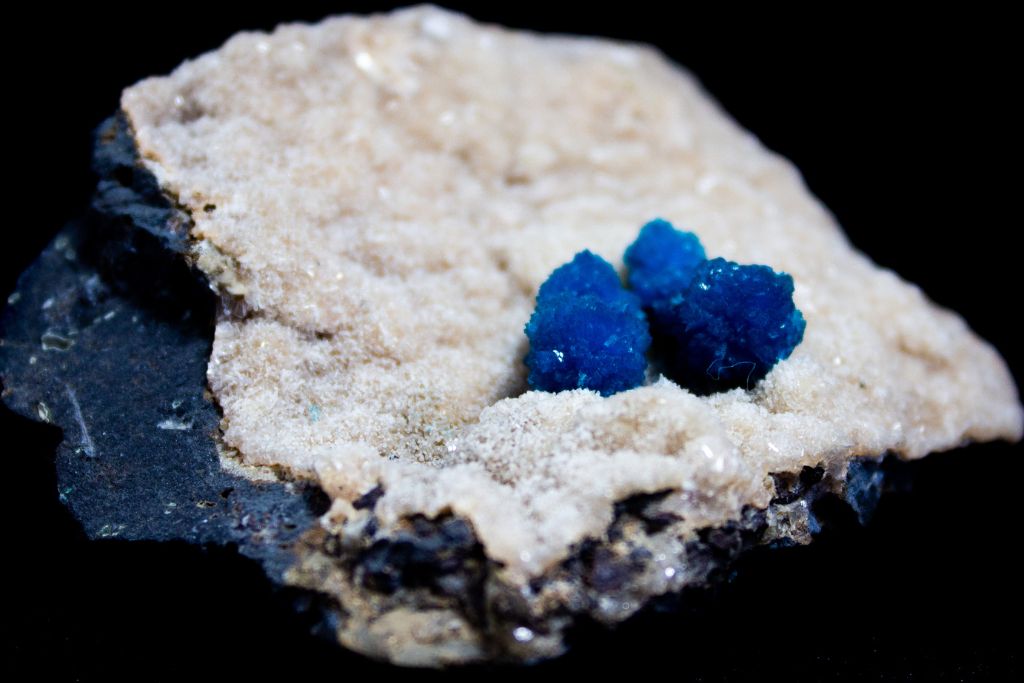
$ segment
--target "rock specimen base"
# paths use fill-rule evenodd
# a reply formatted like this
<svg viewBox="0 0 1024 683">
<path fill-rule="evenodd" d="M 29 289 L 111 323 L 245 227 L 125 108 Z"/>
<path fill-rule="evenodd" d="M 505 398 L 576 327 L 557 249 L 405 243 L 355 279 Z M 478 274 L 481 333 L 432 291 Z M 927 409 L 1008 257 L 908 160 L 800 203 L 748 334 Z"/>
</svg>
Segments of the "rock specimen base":
<svg viewBox="0 0 1024 683">
<path fill-rule="evenodd" d="M 324 596 L 338 640 L 359 651 L 403 664 L 433 665 L 495 659 L 527 661 L 559 654 L 566 627 L 581 618 L 620 622 L 655 597 L 704 583 L 735 554 L 757 544 L 808 542 L 817 527 L 813 501 L 833 495 L 865 512 L 881 486 L 880 454 L 913 458 L 972 439 L 1019 438 L 1023 418 L 1003 362 L 954 315 L 930 304 L 918 290 L 855 253 L 788 163 L 769 153 L 728 119 L 686 75 L 649 49 L 594 40 L 542 37 L 479 25 L 429 7 L 368 19 L 345 18 L 236 37 L 218 51 L 125 91 L 122 118 L 100 133 L 98 167 L 103 176 L 89 230 L 66 233 L 24 278 L 5 327 L 2 368 L 9 405 L 66 429 L 58 467 L 92 485 L 82 503 L 67 499 L 91 534 L 233 542 L 264 562 L 273 578 Z M 657 215 L 699 232 L 711 253 L 792 273 L 807 326 L 803 344 L 755 387 L 699 398 L 663 378 L 606 399 L 592 392 L 525 392 L 524 329 L 538 285 L 552 268 L 587 247 L 615 263 L 641 224 Z M 130 412 L 105 397 L 117 382 L 146 390 Z M 130 504 L 100 497 L 99 491 L 135 492 Z M 157 283 L 122 296 L 118 283 L 147 281 Z M 111 523 L 110 505 L 125 513 Z"/>
</svg>

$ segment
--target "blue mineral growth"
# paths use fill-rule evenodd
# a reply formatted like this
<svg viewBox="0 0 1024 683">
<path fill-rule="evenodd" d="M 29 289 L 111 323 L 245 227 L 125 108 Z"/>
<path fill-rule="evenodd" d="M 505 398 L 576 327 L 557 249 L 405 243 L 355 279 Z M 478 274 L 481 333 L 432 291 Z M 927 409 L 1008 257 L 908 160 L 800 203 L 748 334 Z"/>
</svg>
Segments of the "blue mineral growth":
<svg viewBox="0 0 1024 683">
<path fill-rule="evenodd" d="M 705 250 L 695 234 L 678 230 L 670 223 L 662 219 L 655 219 L 644 225 L 637 238 L 626 250 L 624 260 L 629 270 L 627 283 L 640 298 L 644 307 L 650 307 L 657 301 L 671 298 L 686 289 L 696 273 L 698 266 L 706 260 Z"/>
<path fill-rule="evenodd" d="M 541 286 L 537 296 L 538 300 L 551 298 L 561 294 L 571 294 L 577 296 L 594 296 L 608 303 L 624 300 L 635 302 L 635 297 L 622 287 L 622 283 L 615 269 L 604 259 L 587 250 L 576 253 L 573 260 L 555 269 Z"/>
<path fill-rule="evenodd" d="M 528 382 L 531 389 L 553 392 L 580 388 L 596 391 L 605 396 L 636 387 L 645 382 L 646 356 L 651 340 L 644 313 L 637 297 L 623 288 L 618 275 L 608 262 L 588 251 L 582 251 L 570 262 L 556 269 L 539 289 L 534 312 L 525 328 L 531 346 L 524 361 L 529 369 Z"/>
<path fill-rule="evenodd" d="M 650 309 L 654 334 L 664 354 L 665 370 L 669 377 L 696 392 L 705 393 L 739 387 L 750 388 L 778 362 L 788 357 L 803 338 L 806 322 L 793 301 L 794 284 L 791 275 L 776 272 L 766 265 L 741 265 L 719 257 L 699 264 L 693 278 L 686 288 L 672 297 L 655 302 Z"/>
</svg>

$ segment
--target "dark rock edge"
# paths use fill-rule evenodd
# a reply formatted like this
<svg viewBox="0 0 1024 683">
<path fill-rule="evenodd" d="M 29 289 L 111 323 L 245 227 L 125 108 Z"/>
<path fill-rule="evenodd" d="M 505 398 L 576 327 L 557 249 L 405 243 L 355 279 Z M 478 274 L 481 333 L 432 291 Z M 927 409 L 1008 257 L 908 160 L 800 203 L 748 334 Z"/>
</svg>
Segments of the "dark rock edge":
<svg viewBox="0 0 1024 683">
<path fill-rule="evenodd" d="M 206 391 L 205 373 L 218 299 L 190 263 L 188 234 L 191 218 L 140 163 L 125 117 L 119 114 L 99 126 L 93 163 L 99 179 L 89 214 L 63 230 L 19 280 L 0 321 L 0 374 L 5 404 L 24 417 L 63 427 L 64 438 L 55 455 L 60 500 L 81 523 L 89 539 L 180 540 L 201 545 L 231 545 L 260 564 L 274 585 L 296 593 L 296 607 L 315 610 L 328 636 L 343 626 L 347 609 L 323 593 L 286 588 L 310 577 L 284 577 L 302 555 L 322 557 L 383 606 L 446 607 L 458 612 L 481 634 L 487 658 L 526 662 L 560 653 L 565 636 L 589 621 L 611 625 L 639 610 L 674 608 L 687 594 L 728 578 L 729 568 L 739 556 L 758 546 L 779 547 L 807 542 L 831 521 L 852 516 L 865 523 L 900 461 L 894 457 L 852 460 L 846 472 L 829 472 L 822 466 L 774 476 L 778 493 L 766 510 L 745 509 L 741 519 L 690 536 L 678 560 L 686 570 L 665 594 L 651 596 L 649 543 L 670 536 L 682 520 L 661 508 L 671 492 L 634 496 L 617 504 L 613 522 L 601 539 L 584 540 L 562 564 L 530 583 L 533 601 L 500 581 L 467 521 L 447 514 L 435 519 L 415 517 L 390 537 L 380 533 L 372 510 L 383 490 L 368 491 L 354 506 L 363 513 L 356 533 L 327 533 L 317 522 L 328 506 L 325 494 L 309 482 L 255 481 L 222 470 L 218 450 L 220 411 Z M 556 584 L 572 595 L 574 604 L 538 607 L 546 589 Z M 549 643 L 538 651 L 531 646 L 535 638 Z"/>
</svg>

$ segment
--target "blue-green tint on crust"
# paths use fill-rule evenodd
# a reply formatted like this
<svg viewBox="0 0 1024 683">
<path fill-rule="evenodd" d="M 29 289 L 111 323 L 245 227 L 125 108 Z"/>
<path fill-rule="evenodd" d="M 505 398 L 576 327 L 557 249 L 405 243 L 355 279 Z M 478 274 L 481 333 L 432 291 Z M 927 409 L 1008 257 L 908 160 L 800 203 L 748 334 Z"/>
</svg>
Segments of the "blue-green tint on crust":
<svg viewBox="0 0 1024 683">
<path fill-rule="evenodd" d="M 657 301 L 669 298 L 684 290 L 692 280 L 698 266 L 706 260 L 705 250 L 695 234 L 678 230 L 670 223 L 662 219 L 655 219 L 644 225 L 637 238 L 626 250 L 624 260 L 629 270 L 628 283 L 635 294 L 639 296 L 644 306 L 651 306 Z"/>
<path fill-rule="evenodd" d="M 529 369 L 528 382 L 531 389 L 553 392 L 575 389 L 590 389 L 606 396 L 639 386 L 644 382 L 647 364 L 645 355 L 651 343 L 647 322 L 638 299 L 623 288 L 615 269 L 606 261 L 587 250 L 577 254 L 571 262 L 556 269 L 540 288 L 535 310 L 525 328 L 531 348 L 524 361 Z"/>
<path fill-rule="evenodd" d="M 655 302 L 650 309 L 652 330 L 668 377 L 697 393 L 707 393 L 739 387 L 749 389 L 778 362 L 788 357 L 802 340 L 806 323 L 793 301 L 794 284 L 791 275 L 775 272 L 766 265 L 741 265 L 719 257 L 701 263 L 688 287 L 675 296 Z"/>
</svg>

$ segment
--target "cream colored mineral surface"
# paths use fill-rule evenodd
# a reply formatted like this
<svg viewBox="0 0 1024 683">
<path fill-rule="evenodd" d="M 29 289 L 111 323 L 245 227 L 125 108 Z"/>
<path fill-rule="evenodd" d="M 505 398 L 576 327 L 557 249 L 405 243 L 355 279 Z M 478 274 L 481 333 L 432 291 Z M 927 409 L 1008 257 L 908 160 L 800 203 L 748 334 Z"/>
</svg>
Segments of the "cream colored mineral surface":
<svg viewBox="0 0 1024 683">
<path fill-rule="evenodd" d="M 353 499 L 380 482 L 385 492 L 375 509 L 385 528 L 412 513 L 453 512 L 470 520 L 488 555 L 504 564 L 504 579 L 515 585 L 564 559 L 573 543 L 601 533 L 612 518 L 613 503 L 631 494 L 674 489 L 693 528 L 734 519 L 743 505 L 765 506 L 773 492 L 769 473 L 891 450 L 911 459 L 972 440 L 1021 437 L 1023 413 L 1002 359 L 955 315 L 932 305 L 919 290 L 852 250 L 828 211 L 809 194 L 796 170 L 731 121 L 687 74 L 650 48 L 592 39 L 542 36 L 475 24 L 463 17 L 429 7 L 384 16 L 330 19 L 314 26 L 285 25 L 271 34 L 240 33 L 220 49 L 126 90 L 122 101 L 146 165 L 193 216 L 199 266 L 233 304 L 219 321 L 207 376 L 224 413 L 224 439 L 247 464 L 277 465 L 320 481 L 335 500 L 331 515 L 344 518 Z M 587 247 L 616 264 L 643 222 L 659 215 L 699 234 L 709 253 L 790 272 L 808 325 L 804 342 L 753 389 L 699 398 L 663 378 L 607 399 L 585 391 L 549 394 L 524 391 L 524 329 L 537 287 L 552 269 Z"/>
</svg>

